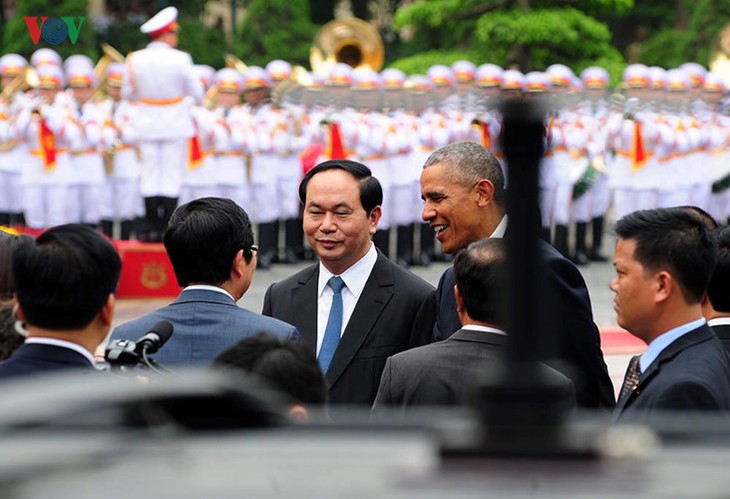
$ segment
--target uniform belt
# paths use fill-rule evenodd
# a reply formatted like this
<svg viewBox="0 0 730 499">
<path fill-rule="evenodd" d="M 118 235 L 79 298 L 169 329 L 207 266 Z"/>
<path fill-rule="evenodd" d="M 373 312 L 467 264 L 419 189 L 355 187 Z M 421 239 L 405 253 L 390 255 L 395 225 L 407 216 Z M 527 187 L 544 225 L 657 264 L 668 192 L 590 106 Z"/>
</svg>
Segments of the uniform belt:
<svg viewBox="0 0 730 499">
<path fill-rule="evenodd" d="M 382 154 L 375 154 L 377 155 L 372 155 L 364 156 L 359 159 L 362 161 L 374 161 L 386 159 L 386 156 Z"/>
<path fill-rule="evenodd" d="M 38 149 L 32 149 L 28 151 L 28 152 L 33 155 L 38 156 L 42 156 L 42 151 Z M 69 151 L 65 148 L 59 148 L 55 149 L 56 154 L 61 153 L 65 153 Z"/>
<path fill-rule="evenodd" d="M 245 155 L 243 152 L 239 151 L 215 151 L 212 153 L 216 156 L 221 157 L 244 157 Z"/>
<path fill-rule="evenodd" d="M 622 156 L 622 157 L 633 158 L 634 154 L 630 151 L 618 150 L 617 149 L 616 154 Z M 646 159 L 654 157 L 654 153 L 648 152 L 650 153 L 646 153 Z"/>
<path fill-rule="evenodd" d="M 70 150 L 69 153 L 72 156 L 79 156 L 89 154 L 99 153 L 100 152 L 98 149 L 94 148 L 84 148 L 86 149 Z"/>
<path fill-rule="evenodd" d="M 184 100 L 184 96 L 177 97 L 166 99 L 140 99 L 139 102 L 150 105 L 163 106 L 177 104 Z"/>
</svg>

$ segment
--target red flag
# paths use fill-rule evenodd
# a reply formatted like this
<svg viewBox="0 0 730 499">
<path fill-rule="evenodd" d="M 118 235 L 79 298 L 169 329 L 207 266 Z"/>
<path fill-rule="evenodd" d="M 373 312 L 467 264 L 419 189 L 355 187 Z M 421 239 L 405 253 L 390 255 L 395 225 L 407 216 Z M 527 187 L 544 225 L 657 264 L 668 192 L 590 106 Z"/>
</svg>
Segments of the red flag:
<svg viewBox="0 0 730 499">
<path fill-rule="evenodd" d="M 201 148 L 199 139 L 197 134 L 189 139 L 188 156 L 188 166 L 190 170 L 200 167 L 203 157 L 202 149 Z"/>
<path fill-rule="evenodd" d="M 491 145 L 491 138 L 488 124 L 484 122 L 480 122 L 482 135 L 481 136 L 482 145 L 489 150 Z"/>
<path fill-rule="evenodd" d="M 330 135 L 325 156 L 326 154 L 327 159 L 347 159 L 347 157 L 343 143 L 339 126 L 337 123 L 330 123 Z"/>
<path fill-rule="evenodd" d="M 39 143 L 41 156 L 45 170 L 50 171 L 56 167 L 56 142 L 54 133 L 47 125 L 44 119 L 39 120 L 38 133 L 38 141 Z"/>
<path fill-rule="evenodd" d="M 303 175 L 306 175 L 317 163 L 320 156 L 324 150 L 324 145 L 320 143 L 313 143 L 306 147 L 299 155 L 301 162 Z"/>
<path fill-rule="evenodd" d="M 635 126 L 632 150 L 632 158 L 633 162 L 632 166 L 632 170 L 637 170 L 644 166 L 647 158 L 645 152 L 641 130 L 641 123 L 637 120 L 635 122 Z"/>
</svg>

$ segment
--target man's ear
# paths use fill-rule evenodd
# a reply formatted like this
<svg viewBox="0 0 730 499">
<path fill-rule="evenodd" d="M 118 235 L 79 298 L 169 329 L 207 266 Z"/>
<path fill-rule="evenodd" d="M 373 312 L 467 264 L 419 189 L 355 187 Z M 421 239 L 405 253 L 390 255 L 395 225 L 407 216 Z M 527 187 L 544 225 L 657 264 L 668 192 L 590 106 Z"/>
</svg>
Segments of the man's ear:
<svg viewBox="0 0 730 499">
<path fill-rule="evenodd" d="M 241 248 L 234 257 L 232 264 L 231 272 L 234 277 L 239 278 L 243 275 L 244 270 L 243 270 L 245 266 L 249 263 L 245 259 L 244 254 Z"/>
<path fill-rule="evenodd" d="M 306 423 L 310 421 L 309 414 L 306 408 L 303 405 L 297 404 L 290 407 L 289 411 L 289 415 L 292 420 L 299 422 Z"/>
<path fill-rule="evenodd" d="M 458 289 L 457 285 L 454 285 L 454 292 L 456 301 L 457 309 L 457 313 L 460 317 L 463 313 L 464 315 L 465 310 L 463 298 Z"/>
<path fill-rule="evenodd" d="M 16 316 L 19 321 L 25 322 L 26 320 L 26 316 L 19 303 L 16 300 L 16 303 L 14 307 L 14 311 Z"/>
<path fill-rule="evenodd" d="M 669 272 L 665 271 L 659 271 L 654 277 L 656 285 L 655 303 L 665 302 L 670 297 L 672 293 L 680 290 Z"/>
<path fill-rule="evenodd" d="M 382 208 L 378 205 L 370 211 L 369 218 L 370 225 L 369 229 L 370 235 L 374 235 L 377 230 L 377 226 L 380 219 L 382 215 Z"/>
<path fill-rule="evenodd" d="M 493 183 L 487 179 L 481 179 L 475 187 L 477 194 L 477 201 L 479 206 L 483 207 L 487 205 L 493 201 L 495 188 Z"/>
<path fill-rule="evenodd" d="M 99 313 L 99 317 L 103 326 L 106 328 L 110 328 L 112 324 L 115 306 L 115 295 L 112 293 L 110 293 L 107 298 Z"/>
</svg>

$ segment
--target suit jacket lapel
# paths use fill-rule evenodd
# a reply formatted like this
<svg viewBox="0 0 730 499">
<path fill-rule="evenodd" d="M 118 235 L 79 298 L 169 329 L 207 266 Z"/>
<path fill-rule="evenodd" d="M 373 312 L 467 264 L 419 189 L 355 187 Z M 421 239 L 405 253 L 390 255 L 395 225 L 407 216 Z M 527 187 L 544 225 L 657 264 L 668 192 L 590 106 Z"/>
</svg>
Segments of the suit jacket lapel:
<svg viewBox="0 0 730 499">
<path fill-rule="evenodd" d="M 639 396 L 641 392 L 659 372 L 665 362 L 669 361 L 682 351 L 689 347 L 712 338 L 713 333 L 706 324 L 696 329 L 691 331 L 677 339 L 664 349 L 640 377 L 636 389 L 629 393 L 623 400 L 619 401 L 616 410 L 620 412 L 632 401 Z"/>
<path fill-rule="evenodd" d="M 317 338 L 317 288 L 319 273 L 319 265 L 313 265 L 311 273 L 303 274 L 297 286 L 291 289 L 291 301 L 293 308 L 293 322 L 300 333 L 300 341 L 308 347 L 316 354 Z"/>
<path fill-rule="evenodd" d="M 378 258 L 354 309 L 325 377 L 331 387 L 342 374 L 376 324 L 382 312 L 392 297 L 394 290 L 394 277 L 386 259 L 379 251 Z"/>
</svg>

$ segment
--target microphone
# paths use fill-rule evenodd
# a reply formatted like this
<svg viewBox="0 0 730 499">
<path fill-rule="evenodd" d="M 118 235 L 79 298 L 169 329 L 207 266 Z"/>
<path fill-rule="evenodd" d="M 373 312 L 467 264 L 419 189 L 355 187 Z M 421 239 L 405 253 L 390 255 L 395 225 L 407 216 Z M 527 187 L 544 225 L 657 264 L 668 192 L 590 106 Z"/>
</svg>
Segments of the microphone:
<svg viewBox="0 0 730 499">
<path fill-rule="evenodd" d="M 172 335 L 173 331 L 173 325 L 167 321 L 161 321 L 156 324 L 143 336 L 137 340 L 135 351 L 140 355 L 144 352 L 148 354 L 154 354 L 167 342 Z"/>
<path fill-rule="evenodd" d="M 134 365 L 140 363 L 147 364 L 146 355 L 155 353 L 167 342 L 172 335 L 173 331 L 173 327 L 171 323 L 167 321 L 161 321 L 156 324 L 144 335 L 136 341 L 122 339 L 114 341 L 107 346 L 105 350 L 105 360 L 112 365 Z"/>
</svg>

